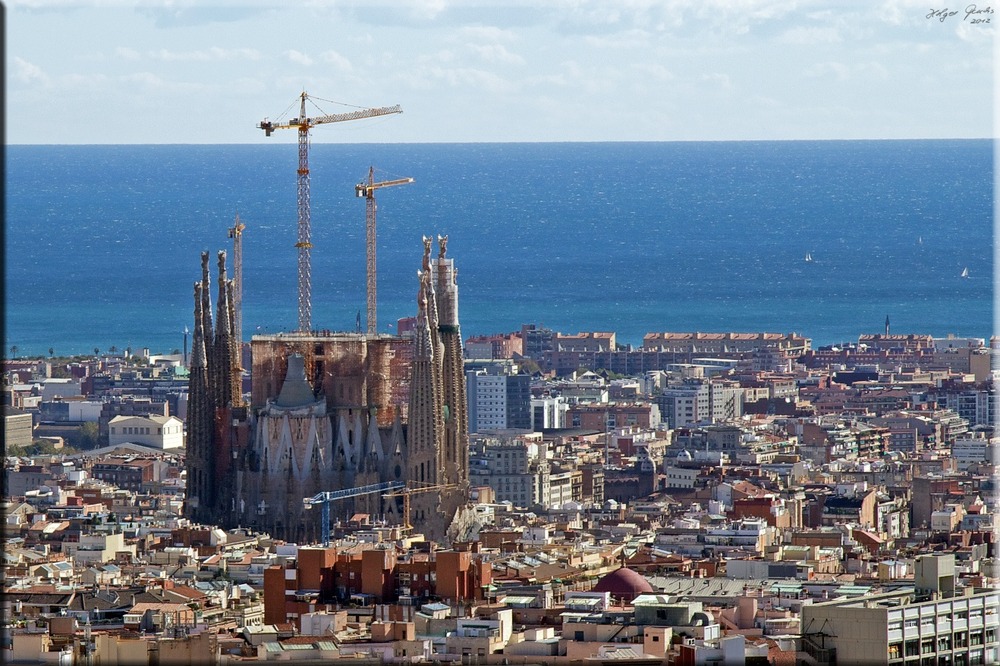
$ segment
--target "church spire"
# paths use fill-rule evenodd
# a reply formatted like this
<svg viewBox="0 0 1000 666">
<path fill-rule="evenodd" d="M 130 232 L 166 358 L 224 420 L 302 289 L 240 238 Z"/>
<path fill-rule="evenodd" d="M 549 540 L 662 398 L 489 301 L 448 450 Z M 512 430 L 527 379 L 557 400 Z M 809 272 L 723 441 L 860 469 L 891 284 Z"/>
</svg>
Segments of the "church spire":
<svg viewBox="0 0 1000 666">
<path fill-rule="evenodd" d="M 200 519 L 210 512 L 213 455 L 212 440 L 214 413 L 210 391 L 204 330 L 204 282 L 194 282 L 194 317 L 195 323 L 192 354 L 189 371 L 188 422 L 186 467 L 187 471 L 187 512 L 190 517 Z"/>
<path fill-rule="evenodd" d="M 229 282 L 226 269 L 226 251 L 220 250 L 217 257 L 218 273 L 217 283 L 218 295 L 215 338 L 213 343 L 211 375 L 214 384 L 213 392 L 217 407 L 223 407 L 234 403 L 233 366 L 233 346 L 231 322 L 232 311 L 229 301 Z"/>
</svg>

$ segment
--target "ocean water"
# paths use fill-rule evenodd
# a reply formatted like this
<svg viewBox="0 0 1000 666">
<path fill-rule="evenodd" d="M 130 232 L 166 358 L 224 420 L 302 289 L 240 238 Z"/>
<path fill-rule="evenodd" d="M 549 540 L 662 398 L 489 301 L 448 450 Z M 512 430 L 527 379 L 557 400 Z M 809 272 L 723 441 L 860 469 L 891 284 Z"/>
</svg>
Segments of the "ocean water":
<svg viewBox="0 0 1000 666">
<path fill-rule="evenodd" d="M 394 331 L 396 319 L 414 314 L 423 235 L 448 234 L 448 253 L 457 263 L 463 336 L 512 331 L 532 322 L 565 332 L 612 329 L 622 343 L 641 344 L 643 334 L 654 331 L 793 331 L 807 335 L 818 345 L 853 340 L 861 333 L 881 332 L 888 315 L 893 332 L 990 337 L 993 323 L 992 143 L 988 140 L 856 141 L 499 144 L 312 144 L 311 151 L 313 328 L 354 331 L 358 315 L 365 321 L 365 205 L 353 192 L 374 165 L 377 181 L 410 176 L 415 183 L 378 190 L 379 329 Z M 238 212 L 244 230 L 244 336 L 296 328 L 296 149 L 293 137 L 249 145 L 9 146 L 6 155 L 5 296 L 5 354 L 86 353 L 115 346 L 165 353 L 182 347 L 184 327 L 193 328 L 192 284 L 200 278 L 200 253 L 217 249 L 233 250 L 227 232 Z"/>
</svg>

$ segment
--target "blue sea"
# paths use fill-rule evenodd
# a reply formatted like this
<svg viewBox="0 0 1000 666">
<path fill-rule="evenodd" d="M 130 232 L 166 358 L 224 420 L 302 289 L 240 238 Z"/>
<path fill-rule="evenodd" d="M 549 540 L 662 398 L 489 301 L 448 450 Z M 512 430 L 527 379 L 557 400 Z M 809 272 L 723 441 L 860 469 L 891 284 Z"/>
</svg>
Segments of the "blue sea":
<svg viewBox="0 0 1000 666">
<path fill-rule="evenodd" d="M 620 342 L 638 345 L 649 331 L 798 331 L 820 345 L 855 340 L 859 334 L 882 332 L 887 315 L 893 332 L 989 337 L 993 330 L 993 166 L 990 140 L 486 144 L 314 144 L 310 147 L 313 328 L 352 331 L 365 319 L 365 204 L 353 191 L 374 165 L 376 181 L 412 176 L 415 183 L 378 190 L 379 329 L 394 332 L 396 319 L 414 314 L 423 235 L 447 234 L 458 271 L 463 336 L 513 331 L 530 322 L 568 333 L 591 330 L 616 331 Z M 6 151 L 5 354 L 72 354 L 127 347 L 165 353 L 182 347 L 184 327 L 193 328 L 192 284 L 200 278 L 200 252 L 217 250 L 233 248 L 227 232 L 238 212 L 244 230 L 244 337 L 297 328 L 295 138 L 244 145 L 12 146 Z"/>
</svg>

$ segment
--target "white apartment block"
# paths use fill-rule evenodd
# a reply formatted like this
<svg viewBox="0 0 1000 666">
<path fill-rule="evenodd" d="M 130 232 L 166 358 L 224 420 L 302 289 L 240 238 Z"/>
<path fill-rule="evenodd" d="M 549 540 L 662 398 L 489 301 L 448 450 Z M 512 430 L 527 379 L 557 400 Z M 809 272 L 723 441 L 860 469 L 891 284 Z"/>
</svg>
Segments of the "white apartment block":
<svg viewBox="0 0 1000 666">
<path fill-rule="evenodd" d="M 501 430 L 507 428 L 506 376 L 469 372 L 467 377 L 469 392 L 470 430 L 474 432 L 480 432 Z"/>
<path fill-rule="evenodd" d="M 569 409 L 569 403 L 561 396 L 536 398 L 531 399 L 532 424 L 535 431 L 546 429 L 566 428 L 566 416 Z"/>
<path fill-rule="evenodd" d="M 684 386 L 664 389 L 657 400 L 662 417 L 668 421 L 669 427 L 674 429 L 700 424 L 725 422 L 740 418 L 743 414 L 743 405 L 744 389 L 726 382 L 709 381 L 700 383 L 689 382 Z"/>
<path fill-rule="evenodd" d="M 963 438 L 954 440 L 951 449 L 952 456 L 955 460 L 956 468 L 962 472 L 972 465 L 998 461 L 997 450 L 1000 439 L 972 438 Z"/>
</svg>

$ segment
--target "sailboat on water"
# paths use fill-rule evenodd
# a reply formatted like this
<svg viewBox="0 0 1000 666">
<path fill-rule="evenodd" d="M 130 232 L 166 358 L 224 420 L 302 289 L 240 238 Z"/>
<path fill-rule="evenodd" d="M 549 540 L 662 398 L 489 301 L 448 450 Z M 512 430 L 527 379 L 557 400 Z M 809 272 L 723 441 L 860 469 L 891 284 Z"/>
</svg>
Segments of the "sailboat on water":
<svg viewBox="0 0 1000 666">
<path fill-rule="evenodd" d="M 960 277 L 965 278 L 969 278 L 969 271 L 967 267 L 965 267 L 962 272 L 960 276 Z"/>
<path fill-rule="evenodd" d="M 807 252 L 805 255 L 804 261 L 807 262 L 812 262 L 813 260 L 811 253 Z"/>
</svg>

